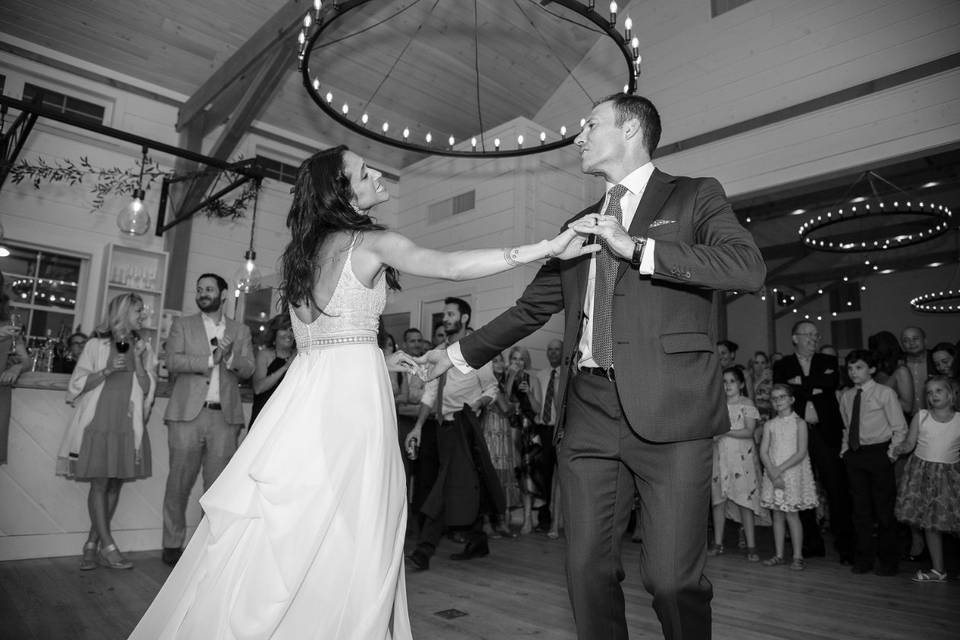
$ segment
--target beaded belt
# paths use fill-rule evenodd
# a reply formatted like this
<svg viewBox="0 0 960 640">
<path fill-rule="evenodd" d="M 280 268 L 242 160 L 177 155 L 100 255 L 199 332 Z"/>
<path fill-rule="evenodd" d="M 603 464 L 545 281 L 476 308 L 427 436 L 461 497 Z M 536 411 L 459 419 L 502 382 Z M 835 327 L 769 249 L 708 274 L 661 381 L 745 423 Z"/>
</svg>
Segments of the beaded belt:
<svg viewBox="0 0 960 640">
<path fill-rule="evenodd" d="M 376 344 L 377 340 L 375 335 L 352 335 L 348 336 L 328 337 L 313 337 L 308 339 L 304 342 L 297 341 L 297 347 L 301 350 L 306 350 L 318 348 L 326 348 L 354 344 Z"/>
</svg>

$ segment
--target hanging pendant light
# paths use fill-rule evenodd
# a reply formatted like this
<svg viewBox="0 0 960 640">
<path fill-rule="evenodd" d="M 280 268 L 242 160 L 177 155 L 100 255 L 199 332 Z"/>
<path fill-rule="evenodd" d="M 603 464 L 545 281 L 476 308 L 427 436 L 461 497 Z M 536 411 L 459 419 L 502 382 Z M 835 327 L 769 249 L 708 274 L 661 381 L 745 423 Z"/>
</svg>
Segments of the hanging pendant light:
<svg viewBox="0 0 960 640">
<path fill-rule="evenodd" d="M 262 275 L 255 262 L 256 258 L 256 253 L 254 249 L 254 239 L 258 199 L 261 182 L 257 179 L 254 196 L 254 202 L 253 211 L 251 219 L 251 230 L 249 247 L 244 254 L 244 262 L 238 269 L 235 274 L 236 286 L 237 292 L 249 293 L 260 288 Z"/>
<path fill-rule="evenodd" d="M 137 187 L 133 192 L 131 202 L 118 214 L 117 224 L 121 232 L 130 235 L 144 235 L 150 227 L 151 219 L 144 205 L 145 192 L 142 186 L 143 175 L 146 162 L 148 149 L 145 145 L 142 149 L 142 156 Z"/>
</svg>

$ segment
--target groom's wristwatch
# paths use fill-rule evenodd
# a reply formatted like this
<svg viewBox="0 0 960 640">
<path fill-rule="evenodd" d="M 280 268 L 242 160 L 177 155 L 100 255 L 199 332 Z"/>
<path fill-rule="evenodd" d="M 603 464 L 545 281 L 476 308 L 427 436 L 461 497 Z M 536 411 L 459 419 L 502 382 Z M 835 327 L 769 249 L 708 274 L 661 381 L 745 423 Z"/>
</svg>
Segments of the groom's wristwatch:
<svg viewBox="0 0 960 640">
<path fill-rule="evenodd" d="M 631 267 L 639 268 L 641 264 L 643 252 L 646 242 L 646 238 L 638 236 L 630 237 L 634 243 L 634 248 L 630 263 Z"/>
</svg>

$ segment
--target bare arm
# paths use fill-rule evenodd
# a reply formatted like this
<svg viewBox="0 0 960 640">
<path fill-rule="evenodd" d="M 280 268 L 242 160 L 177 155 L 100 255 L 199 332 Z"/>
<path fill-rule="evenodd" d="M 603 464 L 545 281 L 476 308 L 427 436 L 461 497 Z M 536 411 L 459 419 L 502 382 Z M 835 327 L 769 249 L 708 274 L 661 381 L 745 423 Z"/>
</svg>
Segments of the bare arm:
<svg viewBox="0 0 960 640">
<path fill-rule="evenodd" d="M 797 449 L 794 454 L 787 459 L 780 467 L 781 472 L 786 470 L 802 461 L 807 455 L 807 446 L 808 432 L 806 422 L 799 418 L 796 420 L 797 438 Z"/>
<path fill-rule="evenodd" d="M 421 247 L 402 235 L 389 231 L 371 232 L 364 235 L 369 239 L 364 244 L 381 263 L 413 275 L 459 281 L 482 277 L 499 273 L 520 265 L 551 257 L 568 259 L 595 252 L 599 245 L 584 245 L 584 237 L 569 228 L 551 240 L 505 249 L 482 249 L 445 252 Z"/>
<path fill-rule="evenodd" d="M 914 391 L 914 385 L 912 376 L 906 367 L 900 366 L 894 372 L 894 383 L 892 386 L 897 395 L 902 412 L 907 415 L 913 413 Z"/>
</svg>

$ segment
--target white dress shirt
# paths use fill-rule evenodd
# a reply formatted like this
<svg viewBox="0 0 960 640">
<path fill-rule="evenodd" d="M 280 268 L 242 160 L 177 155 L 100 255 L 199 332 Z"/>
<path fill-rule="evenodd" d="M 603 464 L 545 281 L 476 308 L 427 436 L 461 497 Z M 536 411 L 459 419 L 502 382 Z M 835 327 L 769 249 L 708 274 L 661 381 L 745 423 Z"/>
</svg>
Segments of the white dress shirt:
<svg viewBox="0 0 960 640">
<path fill-rule="evenodd" d="M 223 338 L 226 326 L 225 317 L 221 314 L 219 323 L 214 321 L 210 316 L 205 313 L 201 312 L 201 316 L 207 336 L 210 353 L 208 360 L 208 365 L 211 369 L 211 372 L 207 395 L 204 401 L 216 403 L 220 403 L 220 367 L 214 364 L 213 359 L 213 354 L 214 346 L 209 342 L 215 337 L 219 340 Z"/>
<path fill-rule="evenodd" d="M 627 188 L 627 192 L 621 199 L 622 225 L 624 229 L 628 230 L 645 189 L 654 170 L 653 162 L 648 162 L 627 175 L 620 183 Z M 579 367 L 596 367 L 597 363 L 592 359 L 592 340 L 593 330 L 592 323 L 594 294 L 596 274 L 596 253 L 590 259 L 587 285 L 583 303 L 584 319 L 579 346 L 581 354 Z M 647 275 L 653 274 L 655 269 L 654 254 L 656 241 L 648 238 L 642 252 L 639 273 Z M 463 373 L 471 370 L 462 355 L 458 342 L 447 347 L 447 353 L 453 365 Z M 609 206 L 609 195 L 605 195 L 601 211 L 605 212 Z M 607 194 L 614 183 L 606 183 Z"/>
</svg>

